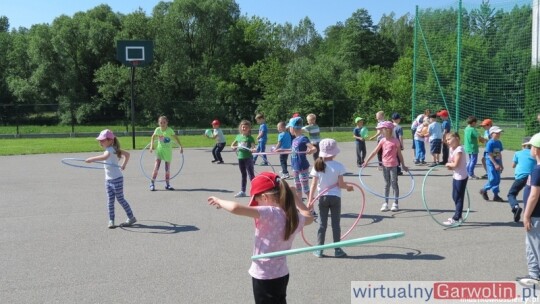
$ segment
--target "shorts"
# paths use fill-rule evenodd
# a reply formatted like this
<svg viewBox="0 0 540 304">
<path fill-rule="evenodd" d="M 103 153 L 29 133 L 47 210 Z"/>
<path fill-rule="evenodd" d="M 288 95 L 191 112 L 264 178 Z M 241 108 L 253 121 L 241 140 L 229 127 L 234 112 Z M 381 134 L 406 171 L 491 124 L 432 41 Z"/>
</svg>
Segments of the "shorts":
<svg viewBox="0 0 540 304">
<path fill-rule="evenodd" d="M 430 152 L 433 154 L 440 154 L 441 152 L 441 146 L 442 140 L 440 139 L 434 139 L 430 141 Z"/>
</svg>

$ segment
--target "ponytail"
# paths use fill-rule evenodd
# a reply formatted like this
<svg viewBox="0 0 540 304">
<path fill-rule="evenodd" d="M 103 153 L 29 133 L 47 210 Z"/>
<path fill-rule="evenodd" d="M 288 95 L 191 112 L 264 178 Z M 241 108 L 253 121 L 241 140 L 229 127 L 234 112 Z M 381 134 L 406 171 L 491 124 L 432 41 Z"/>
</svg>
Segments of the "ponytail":
<svg viewBox="0 0 540 304">
<path fill-rule="evenodd" d="M 296 207 L 296 195 L 290 188 L 288 184 L 284 179 L 280 179 L 279 184 L 279 196 L 278 200 L 280 207 L 284 210 L 286 218 L 284 233 L 284 240 L 288 240 L 289 238 L 296 230 L 299 224 L 298 211 Z"/>
<path fill-rule="evenodd" d="M 118 140 L 116 136 L 113 140 L 113 144 L 112 145 L 115 150 L 115 153 L 118 159 L 120 159 L 122 155 L 122 154 L 119 141 Z"/>
<path fill-rule="evenodd" d="M 318 157 L 315 162 L 314 165 L 315 171 L 318 172 L 325 172 L 326 165 L 323 158 L 322 157 Z"/>
</svg>

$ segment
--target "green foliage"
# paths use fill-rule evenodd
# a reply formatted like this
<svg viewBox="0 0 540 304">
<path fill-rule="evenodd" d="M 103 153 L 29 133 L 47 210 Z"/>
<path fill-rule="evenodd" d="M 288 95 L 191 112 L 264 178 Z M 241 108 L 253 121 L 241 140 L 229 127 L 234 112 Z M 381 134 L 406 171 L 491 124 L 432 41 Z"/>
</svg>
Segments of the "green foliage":
<svg viewBox="0 0 540 304">
<path fill-rule="evenodd" d="M 524 106 L 525 120 L 525 134 L 532 135 L 540 132 L 540 121 L 537 119 L 540 114 L 540 92 L 537 87 L 540 82 L 540 68 L 536 67 L 531 69 L 527 77 L 525 107 Z"/>
</svg>

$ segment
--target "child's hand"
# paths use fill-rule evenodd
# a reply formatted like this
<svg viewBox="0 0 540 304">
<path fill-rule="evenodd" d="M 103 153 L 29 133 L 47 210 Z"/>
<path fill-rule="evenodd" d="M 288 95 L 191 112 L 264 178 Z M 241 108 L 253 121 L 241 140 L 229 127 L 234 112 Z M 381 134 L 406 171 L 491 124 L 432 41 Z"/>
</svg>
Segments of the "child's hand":
<svg viewBox="0 0 540 304">
<path fill-rule="evenodd" d="M 91 161 L 92 163 L 91 158 L 88 158 L 84 161 L 87 163 L 91 163 Z"/>
<path fill-rule="evenodd" d="M 353 186 L 349 185 L 348 184 L 346 189 L 349 193 L 350 192 L 354 190 Z"/>
<path fill-rule="evenodd" d="M 124 171 L 126 166 L 124 163 L 121 167 L 121 170 Z"/>
<path fill-rule="evenodd" d="M 403 171 L 408 172 L 409 170 L 409 168 L 407 166 L 403 165 L 402 164 L 402 169 Z"/>
<path fill-rule="evenodd" d="M 216 197 L 212 196 L 209 196 L 207 200 L 209 205 L 214 206 L 217 208 L 215 209 L 219 209 L 221 208 L 221 204 L 220 206 L 219 201 L 220 199 Z"/>
</svg>

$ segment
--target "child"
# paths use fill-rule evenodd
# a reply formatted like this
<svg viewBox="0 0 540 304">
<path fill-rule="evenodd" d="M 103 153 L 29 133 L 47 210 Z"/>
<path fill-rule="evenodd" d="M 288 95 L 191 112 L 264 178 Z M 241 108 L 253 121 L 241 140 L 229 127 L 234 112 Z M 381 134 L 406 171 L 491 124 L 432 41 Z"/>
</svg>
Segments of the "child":
<svg viewBox="0 0 540 304">
<path fill-rule="evenodd" d="M 447 134 L 452 131 L 451 130 L 451 123 L 449 119 L 449 114 L 447 110 L 443 109 L 437 113 L 437 116 L 441 117 L 442 122 L 441 124 L 442 130 L 442 162 L 438 164 L 440 164 L 445 165 L 448 161 L 449 151 L 449 147 L 445 141 L 446 135 Z"/>
<path fill-rule="evenodd" d="M 434 167 L 439 164 L 441 149 L 442 139 L 443 137 L 441 124 L 437 120 L 437 114 L 432 114 L 429 118 L 429 122 L 428 131 L 429 135 L 430 151 L 432 155 L 433 159 L 433 163 L 428 167 Z"/>
<path fill-rule="evenodd" d="M 414 162 L 416 165 L 417 161 L 419 164 L 419 160 L 416 157 L 416 142 L 415 137 L 418 126 L 422 125 L 423 122 L 431 113 L 429 109 L 425 109 L 424 113 L 418 115 L 411 125 L 412 137 L 413 138 L 412 142 L 412 146 Z"/>
<path fill-rule="evenodd" d="M 392 121 L 394 125 L 394 129 L 393 134 L 395 138 L 397 138 L 400 143 L 400 149 L 402 152 L 404 148 L 403 141 L 403 129 L 400 125 L 401 119 L 401 117 L 399 113 L 396 112 L 392 114 Z M 398 163 L 397 172 L 398 175 L 403 175 L 403 173 L 401 169 L 400 163 Z"/>
<path fill-rule="evenodd" d="M 250 182 L 254 177 L 254 160 L 252 154 L 257 149 L 254 149 L 255 143 L 255 139 L 251 135 L 251 123 L 247 120 L 241 120 L 239 127 L 239 133 L 234 140 L 231 145 L 232 149 L 237 152 L 239 167 L 241 174 L 241 190 L 234 197 L 246 197 L 247 176 L 249 175 Z"/>
<path fill-rule="evenodd" d="M 479 138 L 480 143 L 484 144 L 488 143 L 487 142 L 491 137 L 489 131 L 489 130 L 493 125 L 493 123 L 491 119 L 484 119 L 481 125 L 484 129 L 484 136 Z M 487 158 L 487 154 L 485 150 L 484 151 L 483 156 L 481 160 L 482 164 L 483 167 L 486 172 L 487 173 L 480 178 L 484 179 L 487 179 L 488 177 L 486 163 Z"/>
<path fill-rule="evenodd" d="M 519 222 L 522 210 L 522 208 L 520 208 L 516 198 L 520 191 L 525 187 L 528 177 L 531 173 L 536 165 L 536 161 L 531 155 L 531 147 L 528 143 L 532 137 L 527 137 L 523 139 L 522 150 L 515 152 L 513 159 L 512 167 L 515 168 L 514 175 L 515 173 L 515 179 L 508 193 L 508 201 L 510 205 L 513 214 L 513 218 L 515 222 Z"/>
<path fill-rule="evenodd" d="M 343 176 L 346 172 L 345 168 L 341 163 L 334 160 L 334 159 L 340 151 L 334 139 L 324 139 L 320 141 L 320 156 L 315 162 L 310 174 L 313 178 L 308 199 L 308 210 L 313 208 L 316 188 L 319 193 L 327 188 L 331 188 L 328 192 L 319 198 L 319 227 L 317 235 L 317 245 L 324 245 L 329 212 L 331 213 L 333 241 L 338 243 L 341 239 L 340 219 L 341 215 L 341 189 L 345 189 L 348 191 L 353 191 L 353 187 L 344 182 Z M 347 254 L 340 248 L 335 248 L 335 257 L 343 257 Z M 316 257 L 323 257 L 323 250 L 318 250 L 313 252 Z"/>
<path fill-rule="evenodd" d="M 109 219 L 108 228 L 111 229 L 117 228 L 114 223 L 115 216 L 114 203 L 116 198 L 127 214 L 128 219 L 119 226 L 131 226 L 137 221 L 133 214 L 129 204 L 124 198 L 123 187 L 123 176 L 121 170 L 124 170 L 130 158 L 130 153 L 120 148 L 120 144 L 118 140 L 115 136 L 112 131 L 107 129 L 102 131 L 96 139 L 105 151 L 102 155 L 91 157 L 86 159 L 85 162 L 89 163 L 97 161 L 104 161 L 105 179 L 105 183 L 108 200 Z M 120 167 L 118 165 L 118 160 L 123 157 L 125 158 Z"/>
<path fill-rule="evenodd" d="M 380 141 L 375 149 L 368 157 L 363 166 L 364 168 L 374 156 L 376 154 L 380 151 L 382 151 L 383 174 L 385 181 L 385 201 L 380 210 L 384 212 L 388 211 L 388 205 L 390 186 L 391 185 L 393 189 L 395 197 L 396 198 L 390 210 L 394 212 L 399 210 L 398 200 L 399 194 L 399 189 L 397 175 L 397 170 L 398 162 L 400 162 L 404 171 L 408 171 L 408 169 L 405 165 L 401 151 L 399 142 L 393 135 L 393 123 L 389 121 L 386 121 L 379 124 L 377 127 L 381 132 L 384 137 Z"/>
<path fill-rule="evenodd" d="M 415 162 L 416 166 L 420 164 L 424 165 L 426 164 L 425 159 L 425 154 L 426 148 L 425 150 L 426 139 L 428 139 L 429 133 L 428 129 L 429 123 L 429 117 L 425 117 L 422 123 L 420 123 L 416 130 L 414 137 L 415 145 L 415 154 L 416 152 Z"/>
<path fill-rule="evenodd" d="M 286 126 L 285 122 L 280 121 L 277 125 L 278 133 L 278 142 L 276 145 L 276 152 L 278 152 L 286 150 L 290 150 L 292 146 L 292 141 L 291 134 L 286 130 Z M 282 169 L 281 173 L 281 177 L 285 179 L 290 177 L 288 170 L 287 159 L 288 161 L 288 154 L 280 154 L 279 156 Z"/>
<path fill-rule="evenodd" d="M 375 138 L 377 139 L 377 143 L 381 142 L 379 141 L 385 136 L 381 133 L 381 129 L 379 129 L 379 125 L 385 121 L 384 114 L 383 110 L 376 113 L 377 126 L 376 129 L 377 131 L 375 135 L 369 138 L 372 140 Z M 377 168 L 382 171 L 382 151 L 380 151 L 377 155 L 379 167 Z"/>
<path fill-rule="evenodd" d="M 288 125 L 290 131 L 295 137 L 292 142 L 291 165 L 293 171 L 294 181 L 299 198 L 303 198 L 303 193 L 309 196 L 309 170 L 310 165 L 305 154 L 312 154 L 317 150 L 302 133 L 303 122 L 301 117 L 290 118 Z"/>
<path fill-rule="evenodd" d="M 524 197 L 525 209 L 523 217 L 523 222 L 526 233 L 526 253 L 528 269 L 528 275 L 524 277 L 520 277 L 516 278 L 520 283 L 528 285 L 539 284 L 540 280 L 540 258 L 538 249 L 540 246 L 540 133 L 536 133 L 527 144 L 531 146 L 530 154 L 536 160 L 536 165 L 531 173 L 524 191 Z"/>
<path fill-rule="evenodd" d="M 156 128 L 151 138 L 150 148 L 149 150 L 151 154 L 154 149 L 154 142 L 157 136 L 158 143 L 156 151 L 156 159 L 152 175 L 152 178 L 150 188 L 151 191 L 155 191 L 155 180 L 157 176 L 162 160 L 165 161 L 165 177 L 166 185 L 165 189 L 170 190 L 174 190 L 174 188 L 170 186 L 169 180 L 170 178 L 170 164 L 172 160 L 172 151 L 171 136 L 176 141 L 180 148 L 180 153 L 183 153 L 183 148 L 180 143 L 179 139 L 175 133 L 172 128 L 168 127 L 168 120 L 166 116 L 160 116 L 158 120 L 159 127 Z"/>
<path fill-rule="evenodd" d="M 467 168 L 468 178 L 475 180 L 480 179 L 474 174 L 474 170 L 477 163 L 479 148 L 478 141 L 479 143 L 479 135 L 476 129 L 477 119 L 475 116 L 469 116 L 467 120 L 467 126 L 464 131 L 464 150 L 468 157 Z"/>
<path fill-rule="evenodd" d="M 368 135 L 368 129 L 364 125 L 364 119 L 360 117 L 356 117 L 355 120 L 356 126 L 353 131 L 353 136 L 355 139 L 356 150 L 357 162 L 357 166 L 360 167 L 363 165 L 366 154 L 366 145 L 365 141 Z"/>
<path fill-rule="evenodd" d="M 251 199 L 249 207 L 236 202 L 223 200 L 217 197 L 212 196 L 207 199 L 209 204 L 226 210 L 233 214 L 255 218 L 255 239 L 253 253 L 255 255 L 291 249 L 295 235 L 302 230 L 304 226 L 312 223 L 313 219 L 300 199 L 294 194 L 294 189 L 289 187 L 287 183 L 272 172 L 263 172 L 252 180 Z M 249 272 L 252 277 L 252 285 L 255 303 L 286 303 L 286 294 L 289 277 L 286 256 L 273 258 L 253 260 Z"/>
<path fill-rule="evenodd" d="M 313 156 L 314 162 L 319 156 L 319 152 L 320 133 L 320 129 L 319 127 L 316 123 L 316 115 L 312 113 L 307 115 L 307 121 L 308 125 L 302 128 L 302 129 L 308 133 L 311 144 L 318 150 L 314 152 Z"/>
<path fill-rule="evenodd" d="M 462 219 L 463 206 L 468 178 L 466 162 L 466 158 L 464 154 L 464 150 L 460 143 L 460 138 L 458 132 L 452 132 L 447 134 L 444 138 L 450 148 L 449 153 L 449 162 L 444 165 L 450 170 L 453 170 L 452 197 L 455 204 L 455 212 L 453 216 L 443 223 L 444 225 L 451 226 L 461 223 Z"/>
<path fill-rule="evenodd" d="M 257 123 L 260 125 L 259 128 L 259 132 L 256 139 L 257 139 L 257 152 L 265 152 L 266 142 L 267 144 L 268 132 L 268 128 L 266 124 L 265 118 L 263 114 L 257 114 L 255 118 Z M 263 161 L 260 166 L 265 166 L 269 165 L 268 162 L 267 157 L 266 155 L 262 155 Z M 258 156 L 256 155 L 253 159 L 253 163 L 255 164 Z"/>
<path fill-rule="evenodd" d="M 488 181 L 480 191 L 480 193 L 485 200 L 489 200 L 489 197 L 487 193 L 488 190 L 492 190 L 494 194 L 493 200 L 499 202 L 505 202 L 498 194 L 500 191 L 499 187 L 500 181 L 500 175 L 504 168 L 503 163 L 502 156 L 503 146 L 500 140 L 501 133 L 503 130 L 497 126 L 494 126 L 489 129 L 489 133 L 491 138 L 486 144 L 486 149 L 485 153 L 487 154 L 486 166 L 488 174 Z"/>
<path fill-rule="evenodd" d="M 221 129 L 220 128 L 220 124 L 219 120 L 213 120 L 211 124 L 213 129 L 213 133 L 212 138 L 216 140 L 216 144 L 212 150 L 212 154 L 214 158 L 215 159 L 211 161 L 212 163 L 223 164 L 224 162 L 221 153 L 224 148 L 226 144 L 226 140 L 224 135 Z"/>
</svg>

